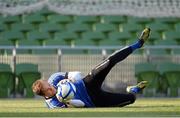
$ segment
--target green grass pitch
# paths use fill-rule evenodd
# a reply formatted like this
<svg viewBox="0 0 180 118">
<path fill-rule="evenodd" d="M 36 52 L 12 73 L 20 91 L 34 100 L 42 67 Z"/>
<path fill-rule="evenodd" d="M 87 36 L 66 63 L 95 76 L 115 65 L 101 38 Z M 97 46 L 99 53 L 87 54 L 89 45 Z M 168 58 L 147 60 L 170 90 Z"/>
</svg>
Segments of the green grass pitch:
<svg viewBox="0 0 180 118">
<path fill-rule="evenodd" d="M 18 117 L 22 116 L 25 117 L 29 116 L 34 117 L 53 117 L 57 116 L 68 117 L 123 117 L 140 117 L 138 116 L 149 117 L 157 116 L 160 117 L 180 117 L 180 99 L 176 98 L 160 99 L 149 98 L 147 99 L 143 98 L 145 99 L 139 99 L 133 104 L 125 107 L 117 108 L 77 108 L 57 109 L 49 109 L 45 107 L 45 102 L 41 99 L 0 99 L 0 117 L 7 117 L 9 116 Z"/>
</svg>

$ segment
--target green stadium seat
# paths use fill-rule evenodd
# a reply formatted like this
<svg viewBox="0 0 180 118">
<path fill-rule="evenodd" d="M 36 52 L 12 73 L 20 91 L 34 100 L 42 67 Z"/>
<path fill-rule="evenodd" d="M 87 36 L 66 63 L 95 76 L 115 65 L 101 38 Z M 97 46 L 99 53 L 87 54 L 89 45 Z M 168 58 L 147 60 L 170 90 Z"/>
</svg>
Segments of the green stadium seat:
<svg viewBox="0 0 180 118">
<path fill-rule="evenodd" d="M 94 46 L 95 44 L 92 40 L 78 39 L 75 41 L 75 46 Z"/>
<path fill-rule="evenodd" d="M 173 54 L 173 50 L 170 48 L 156 48 L 154 49 L 149 49 L 149 51 L 150 55 L 154 55 L 159 56 L 157 55 L 161 56 L 168 55 L 172 55 Z M 173 46 L 178 44 L 174 41 L 172 40 L 159 40 L 155 42 L 155 45 L 158 46 L 168 46 L 166 47 L 170 46 Z"/>
<path fill-rule="evenodd" d="M 114 15 L 110 16 L 108 15 L 106 16 L 101 16 L 101 22 L 104 23 L 111 23 L 116 25 L 121 24 L 126 22 L 126 17 L 124 16 L 118 16 Z"/>
<path fill-rule="evenodd" d="M 160 22 L 156 21 L 156 22 L 149 24 L 148 23 L 148 27 L 150 27 L 152 31 L 160 33 L 160 34 L 163 40 L 165 37 L 165 36 L 164 32 L 170 30 L 169 26 L 167 24 Z"/>
<path fill-rule="evenodd" d="M 138 24 L 142 26 L 143 27 L 144 27 L 148 24 L 153 22 L 151 18 L 147 18 L 133 17 L 127 17 L 128 23 Z"/>
<path fill-rule="evenodd" d="M 165 78 L 168 82 L 168 96 L 175 97 L 179 96 L 178 95 L 178 88 L 180 91 L 180 64 L 178 64 L 170 62 L 164 62 L 166 63 L 162 63 L 158 64 L 158 69 L 162 76 L 162 83 L 164 83 Z"/>
<path fill-rule="evenodd" d="M 101 32 L 84 32 L 82 35 L 82 39 L 85 40 L 89 40 L 93 41 L 95 45 L 100 45 L 100 42 L 103 40 L 105 40 L 105 35 Z"/>
<path fill-rule="evenodd" d="M 60 15 L 57 14 L 53 15 L 49 15 L 48 17 L 48 21 L 52 23 L 58 23 L 64 26 L 65 28 L 65 25 L 72 22 L 72 20 L 71 16 L 65 15 Z"/>
<path fill-rule="evenodd" d="M 40 45 L 39 41 L 35 40 L 20 40 L 19 42 L 19 46 L 40 46 Z M 33 50 L 31 49 L 18 49 L 17 47 L 16 53 L 19 54 L 32 54 Z"/>
<path fill-rule="evenodd" d="M 154 45 L 156 41 L 161 40 L 162 40 L 162 39 L 159 33 L 158 32 L 154 32 L 152 31 L 150 36 L 147 42 L 149 45 Z"/>
<path fill-rule="evenodd" d="M 148 85 L 146 89 L 143 91 L 144 96 L 151 96 L 151 97 L 156 95 L 156 93 L 158 90 L 160 85 L 159 80 L 159 73 L 156 68 L 156 66 L 150 63 L 139 63 L 135 65 L 135 76 L 137 77 L 138 81 L 138 82 L 143 81 L 143 80 L 148 81 Z"/>
<path fill-rule="evenodd" d="M 3 17 L 3 22 L 6 24 L 11 24 L 17 22 L 21 21 L 20 20 L 20 18 L 17 14 L 16 16 L 11 16 Z"/>
<path fill-rule="evenodd" d="M 10 31 L 6 31 L 2 33 L 2 39 L 5 40 L 9 40 L 13 42 L 14 46 L 18 46 L 18 41 L 24 39 L 24 37 L 22 33 L 23 32 L 20 32 L 16 30 L 12 30 Z"/>
<path fill-rule="evenodd" d="M 77 36 L 78 34 L 81 38 L 81 34 L 84 32 L 89 31 L 91 30 L 89 26 L 87 24 L 77 23 L 70 23 L 72 24 L 68 24 L 66 28 L 67 31 L 69 31 L 77 33 Z"/>
<path fill-rule="evenodd" d="M 166 24 L 169 25 L 171 29 L 174 29 L 175 27 L 175 23 L 176 25 L 179 21 L 179 19 L 177 18 L 167 17 L 165 18 L 157 18 L 154 20 L 158 20 L 158 21 Z"/>
<path fill-rule="evenodd" d="M 128 40 L 130 40 L 132 38 L 130 33 L 128 32 L 116 32 L 118 31 L 109 33 L 108 39 L 112 40 L 116 40 L 120 42 L 118 43 L 121 44 L 126 45 Z"/>
<path fill-rule="evenodd" d="M 36 29 L 37 28 L 38 28 L 40 23 L 42 23 L 46 21 L 45 17 L 43 15 L 37 14 L 31 14 L 29 15 L 25 15 L 23 18 L 23 23 L 30 23 L 34 25 Z"/>
<path fill-rule="evenodd" d="M 104 23 L 97 23 L 99 24 L 95 24 L 95 28 L 94 31 L 101 32 L 103 32 L 107 37 L 108 33 L 115 31 L 117 31 L 116 27 L 114 26 L 116 25 Z"/>
<path fill-rule="evenodd" d="M 34 97 L 33 91 L 32 91 L 31 87 L 34 81 L 36 81 L 36 80 L 41 78 L 41 74 L 38 70 L 38 66 L 37 64 L 27 63 L 19 63 L 21 64 L 17 64 L 15 68 L 16 68 L 16 74 L 18 78 L 19 82 L 18 80 L 18 92 L 22 94 L 26 97 Z"/>
<path fill-rule="evenodd" d="M 0 46 L 14 46 L 13 42 L 12 42 L 9 40 L 0 40 Z M 10 49 L 0 49 L 0 55 L 5 55 L 9 54 L 12 55 L 12 50 Z"/>
<path fill-rule="evenodd" d="M 3 98 L 10 97 L 10 95 L 13 91 L 13 83 L 14 75 L 11 68 L 9 64 L 1 63 L 0 64 L 0 97 Z"/>
<path fill-rule="evenodd" d="M 76 33 L 72 32 L 67 32 L 69 31 L 65 32 L 66 31 L 62 32 L 55 33 L 55 40 L 61 40 L 65 42 L 67 42 L 65 43 L 71 46 L 74 46 L 75 44 L 75 40 L 78 39 L 78 35 L 77 37 Z"/>
<path fill-rule="evenodd" d="M 133 37 L 137 37 L 138 34 L 139 36 L 139 32 L 140 34 L 143 29 L 143 27 L 141 25 L 133 23 L 126 23 L 128 24 L 124 24 L 124 27 L 123 32 L 130 32 L 131 33 Z"/>
<path fill-rule="evenodd" d="M 120 46 L 125 45 L 123 43 L 117 40 L 105 39 L 101 41 L 99 45 L 102 46 Z"/>
<path fill-rule="evenodd" d="M 47 20 L 48 20 L 48 16 L 53 15 L 56 13 L 52 11 L 51 11 L 46 8 L 41 9 L 40 11 L 36 11 L 37 14 L 43 15 L 46 19 Z"/>
<path fill-rule="evenodd" d="M 81 23 L 88 24 L 91 28 L 91 30 L 93 30 L 95 26 L 96 25 L 94 24 L 99 22 L 99 20 L 98 16 L 75 16 L 74 19 L 74 23 Z"/>
<path fill-rule="evenodd" d="M 55 40 L 51 40 L 50 38 L 49 40 L 46 40 L 46 45 L 48 47 L 48 46 L 55 46 L 58 47 L 58 46 L 64 46 L 69 44 L 66 44 L 66 42 L 64 40 L 57 40 L 56 38 Z M 41 54 L 57 54 L 58 53 L 58 50 L 57 49 L 47 49 L 47 50 L 40 50 L 40 51 L 36 51 L 36 53 L 41 53 Z M 44 51 L 46 51 L 45 53 Z M 44 52 L 44 53 L 43 52 Z"/>
<path fill-rule="evenodd" d="M 175 30 L 178 31 L 180 31 L 180 23 L 177 23 L 175 26 Z"/>
<path fill-rule="evenodd" d="M 155 42 L 155 45 L 162 46 L 176 46 L 177 44 L 175 41 L 171 40 L 159 40 Z M 160 52 L 163 51 L 161 52 L 165 51 L 166 54 L 173 54 L 172 49 L 168 48 L 164 48 L 166 49 L 156 49 L 159 50 Z"/>
<path fill-rule="evenodd" d="M 35 40 L 39 41 L 40 45 L 45 45 L 45 40 L 50 39 L 50 35 L 46 32 L 41 32 L 34 30 L 30 32 L 29 32 L 27 36 L 27 39 L 30 40 Z"/>
<path fill-rule="evenodd" d="M 24 35 L 24 36 L 27 40 L 27 33 L 35 29 L 33 25 L 28 23 L 15 23 L 13 24 L 12 25 L 12 30 L 21 31 Z"/>
<path fill-rule="evenodd" d="M 126 23 L 126 17 L 124 16 L 118 16 L 112 15 L 114 16 L 102 16 L 101 18 L 101 22 L 104 23 L 114 24 L 114 25 L 118 26 L 117 29 L 118 27 L 118 31 L 123 31 L 123 24 Z"/>
<path fill-rule="evenodd" d="M 77 39 L 75 42 L 75 46 L 77 47 L 81 46 L 82 47 L 86 47 L 87 48 L 87 46 L 95 46 L 95 43 L 91 40 Z M 79 51 L 80 54 L 94 54 L 98 51 L 90 50 L 92 49 L 88 50 L 90 49 L 82 49 L 84 50 L 76 50 L 76 54 L 77 52 L 78 51 Z"/>
<path fill-rule="evenodd" d="M 153 23 L 149 24 L 149 27 L 153 30 L 151 31 L 163 32 L 164 31 L 168 31 L 169 29 L 168 25 L 164 23 L 156 21 Z"/>
<path fill-rule="evenodd" d="M 36 40 L 23 40 L 19 41 L 19 46 L 40 46 L 40 43 Z"/>
<path fill-rule="evenodd" d="M 4 39 L 0 34 L 0 46 L 14 46 L 13 42 L 9 40 L 4 40 Z M 12 50 L 6 49 L 0 49 L 0 55 L 3 55 L 12 54 Z"/>
<path fill-rule="evenodd" d="M 0 24 L 0 33 L 7 30 L 7 26 L 5 24 L 1 23 Z"/>
<path fill-rule="evenodd" d="M 99 18 L 96 16 L 75 16 L 74 21 L 76 23 L 80 23 L 93 24 L 99 22 Z"/>
<path fill-rule="evenodd" d="M 41 49 L 45 47 L 45 44 L 42 48 L 38 49 L 17 49 L 17 54 L 56 54 L 56 50 L 50 49 Z M 20 42 L 19 46 L 39 46 L 42 45 L 38 42 L 40 41 L 35 40 L 24 40 L 20 41 Z M 46 42 L 45 43 L 46 45 Z"/>
<path fill-rule="evenodd" d="M 48 39 L 50 40 L 46 40 L 46 46 L 60 46 L 69 45 L 67 44 L 66 43 L 64 40 L 55 39 L 55 40 Z"/>
<path fill-rule="evenodd" d="M 154 43 L 157 45 L 177 45 L 177 42 L 173 40 L 158 40 Z"/>
<path fill-rule="evenodd" d="M 18 16 L 8 16 L 6 17 L 2 17 L 2 18 L 1 22 L 7 25 L 7 27 L 10 31 L 11 28 L 11 25 L 14 23 L 21 22 L 20 19 L 20 17 Z"/>
<path fill-rule="evenodd" d="M 40 26 L 40 31 L 43 32 L 48 32 L 53 40 L 54 38 L 54 34 L 57 32 L 63 31 L 63 26 L 59 25 L 61 24 L 51 23 L 44 23 L 40 24 L 39 28 Z"/>
<path fill-rule="evenodd" d="M 179 34 L 180 32 L 178 31 L 169 31 L 165 33 L 165 39 L 168 40 L 173 40 L 176 41 L 180 46 L 180 39 Z"/>
</svg>

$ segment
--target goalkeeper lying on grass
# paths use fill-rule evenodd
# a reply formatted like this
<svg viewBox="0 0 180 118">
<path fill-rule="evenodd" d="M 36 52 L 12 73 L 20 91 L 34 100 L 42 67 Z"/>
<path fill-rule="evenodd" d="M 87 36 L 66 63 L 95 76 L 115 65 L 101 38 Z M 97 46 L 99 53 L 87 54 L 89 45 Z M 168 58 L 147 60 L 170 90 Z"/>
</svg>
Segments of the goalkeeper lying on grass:
<svg viewBox="0 0 180 118">
<path fill-rule="evenodd" d="M 142 89 L 146 87 L 147 82 L 143 81 L 136 85 L 127 87 L 127 92 L 126 94 L 118 93 L 110 93 L 105 91 L 101 89 L 101 86 L 107 75 L 109 73 L 113 66 L 114 66 L 119 62 L 123 60 L 135 50 L 142 47 L 144 43 L 148 38 L 150 33 L 150 29 L 149 28 L 145 28 L 139 38 L 137 42 L 120 50 L 118 50 L 111 55 L 106 59 L 104 60 L 94 68 L 91 71 L 87 76 L 83 77 L 80 73 L 81 72 L 67 72 L 65 73 L 61 72 L 53 74 L 48 80 L 38 80 L 33 83 L 32 88 L 34 93 L 36 94 L 44 97 L 49 108 L 55 108 L 60 107 L 58 108 L 75 107 L 106 107 L 119 106 L 123 106 L 134 103 L 136 99 L 135 94 L 140 92 Z M 58 87 L 60 87 L 58 83 L 60 82 L 62 83 L 66 81 L 72 81 L 74 85 L 76 88 L 76 92 L 73 98 L 68 100 L 63 100 L 63 99 L 58 90 Z"/>
</svg>

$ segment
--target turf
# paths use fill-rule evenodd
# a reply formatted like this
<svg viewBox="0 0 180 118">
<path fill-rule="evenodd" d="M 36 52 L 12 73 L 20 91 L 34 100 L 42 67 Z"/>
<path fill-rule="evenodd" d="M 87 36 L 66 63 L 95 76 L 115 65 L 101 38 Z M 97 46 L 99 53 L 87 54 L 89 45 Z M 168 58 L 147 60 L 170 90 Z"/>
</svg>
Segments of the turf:
<svg viewBox="0 0 180 118">
<path fill-rule="evenodd" d="M 53 117 L 57 116 L 64 117 L 122 117 L 130 117 L 128 116 L 135 117 L 152 117 L 156 116 L 161 117 L 180 117 L 180 99 L 176 98 L 169 98 L 167 99 L 139 99 L 133 104 L 125 107 L 119 108 L 76 108 L 56 109 L 47 109 L 43 100 L 41 99 L 0 99 L 0 117 L 6 117 L 10 116 L 17 117 L 25 117 L 29 116 L 34 117 Z"/>
</svg>

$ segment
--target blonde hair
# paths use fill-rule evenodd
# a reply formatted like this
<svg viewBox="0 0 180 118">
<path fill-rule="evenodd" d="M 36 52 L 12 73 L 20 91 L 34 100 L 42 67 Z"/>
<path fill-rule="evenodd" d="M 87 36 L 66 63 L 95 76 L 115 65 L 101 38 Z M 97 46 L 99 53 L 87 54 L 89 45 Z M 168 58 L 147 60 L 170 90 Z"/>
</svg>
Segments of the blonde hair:
<svg viewBox="0 0 180 118">
<path fill-rule="evenodd" d="M 42 81 L 44 80 L 37 80 L 33 83 L 32 87 L 32 91 L 36 94 L 42 96 L 44 96 L 45 93 L 43 88 L 43 84 Z"/>
</svg>

